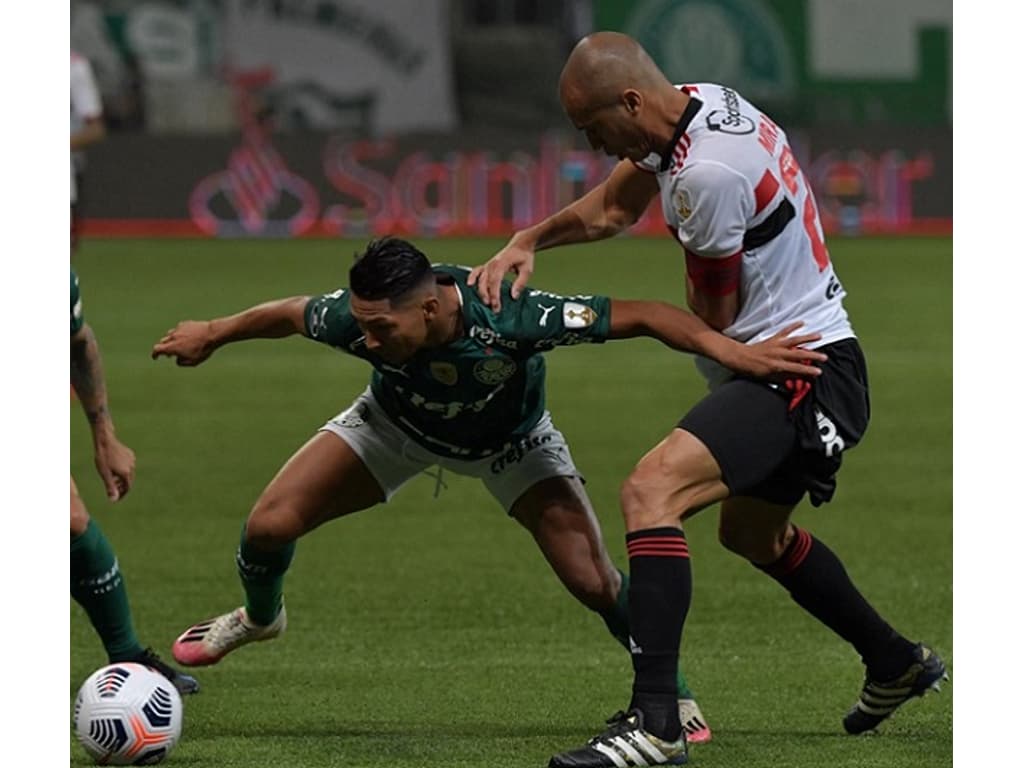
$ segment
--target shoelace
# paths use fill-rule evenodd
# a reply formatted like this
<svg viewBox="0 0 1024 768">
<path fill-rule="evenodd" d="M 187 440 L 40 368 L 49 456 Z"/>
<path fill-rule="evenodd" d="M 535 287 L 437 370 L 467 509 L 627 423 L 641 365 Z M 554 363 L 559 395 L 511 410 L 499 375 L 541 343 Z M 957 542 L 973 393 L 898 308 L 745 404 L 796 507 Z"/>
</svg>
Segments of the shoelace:
<svg viewBox="0 0 1024 768">
<path fill-rule="evenodd" d="M 247 628 L 238 611 L 234 611 L 218 619 L 214 623 L 210 629 L 208 635 L 212 644 L 219 650 L 234 640 L 240 627 L 243 633 Z"/>
<path fill-rule="evenodd" d="M 605 721 L 609 727 L 602 733 L 590 740 L 592 744 L 612 737 L 621 735 L 633 730 L 639 728 L 639 719 L 634 721 L 634 713 L 619 710 Z"/>
<path fill-rule="evenodd" d="M 140 662 L 155 669 L 165 676 L 169 674 L 174 674 L 174 670 L 167 665 L 151 647 L 147 647 L 139 658 Z"/>
</svg>

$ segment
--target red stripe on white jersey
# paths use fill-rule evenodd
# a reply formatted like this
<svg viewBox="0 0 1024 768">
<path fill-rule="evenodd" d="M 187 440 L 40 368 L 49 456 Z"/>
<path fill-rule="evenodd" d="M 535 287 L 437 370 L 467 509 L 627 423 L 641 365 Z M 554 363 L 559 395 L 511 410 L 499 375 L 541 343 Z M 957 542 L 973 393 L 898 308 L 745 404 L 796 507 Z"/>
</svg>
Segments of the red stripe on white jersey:
<svg viewBox="0 0 1024 768">
<path fill-rule="evenodd" d="M 756 204 L 755 216 L 759 214 L 774 198 L 780 186 L 779 182 L 771 172 L 770 170 L 766 170 L 761 178 L 754 191 Z"/>
</svg>

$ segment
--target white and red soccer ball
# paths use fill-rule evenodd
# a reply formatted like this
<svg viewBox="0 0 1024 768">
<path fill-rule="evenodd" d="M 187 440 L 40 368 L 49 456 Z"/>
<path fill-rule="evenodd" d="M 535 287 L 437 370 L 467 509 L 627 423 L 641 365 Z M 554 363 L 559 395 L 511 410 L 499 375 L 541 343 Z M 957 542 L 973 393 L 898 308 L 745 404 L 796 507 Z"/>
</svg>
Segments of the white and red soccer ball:
<svg viewBox="0 0 1024 768">
<path fill-rule="evenodd" d="M 74 725 L 79 741 L 94 760 L 101 765 L 151 765 L 164 760 L 177 743 L 181 735 L 183 706 L 179 693 L 171 682 L 161 674 L 141 664 L 126 662 L 112 664 L 98 669 L 85 680 L 77 695 L 74 711 Z"/>
</svg>

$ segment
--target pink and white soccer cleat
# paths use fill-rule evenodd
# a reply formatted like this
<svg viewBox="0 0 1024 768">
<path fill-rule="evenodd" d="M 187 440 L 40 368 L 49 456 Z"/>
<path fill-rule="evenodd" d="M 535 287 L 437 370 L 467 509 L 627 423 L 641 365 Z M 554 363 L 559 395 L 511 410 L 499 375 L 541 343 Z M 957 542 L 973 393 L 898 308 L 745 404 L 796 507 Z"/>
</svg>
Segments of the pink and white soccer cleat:
<svg viewBox="0 0 1024 768">
<path fill-rule="evenodd" d="M 272 624 L 264 626 L 251 623 L 244 607 L 240 607 L 226 614 L 195 624 L 178 637 L 172 647 L 172 654 L 178 663 L 189 667 L 213 665 L 227 654 L 244 645 L 254 642 L 272 639 L 283 633 L 287 624 L 284 605 Z"/>
<path fill-rule="evenodd" d="M 713 738 L 710 729 L 695 699 L 691 698 L 680 698 L 678 702 L 680 719 L 688 744 L 699 744 L 708 742 Z"/>
</svg>

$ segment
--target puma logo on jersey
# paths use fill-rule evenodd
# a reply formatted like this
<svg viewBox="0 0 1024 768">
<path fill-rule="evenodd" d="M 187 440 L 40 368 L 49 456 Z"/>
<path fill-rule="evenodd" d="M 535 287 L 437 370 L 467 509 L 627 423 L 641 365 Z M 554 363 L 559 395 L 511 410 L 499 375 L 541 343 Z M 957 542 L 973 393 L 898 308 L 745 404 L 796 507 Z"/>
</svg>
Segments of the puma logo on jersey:
<svg viewBox="0 0 1024 768">
<path fill-rule="evenodd" d="M 542 305 L 538 304 L 538 308 L 542 311 L 542 315 L 538 325 L 545 328 L 548 316 L 557 307 L 553 305 L 549 307 Z"/>
<path fill-rule="evenodd" d="M 845 449 L 845 443 L 839 434 L 836 426 L 833 421 L 816 408 L 814 412 L 816 418 L 819 431 L 819 435 L 825 447 L 825 456 L 832 457 Z"/>
</svg>

